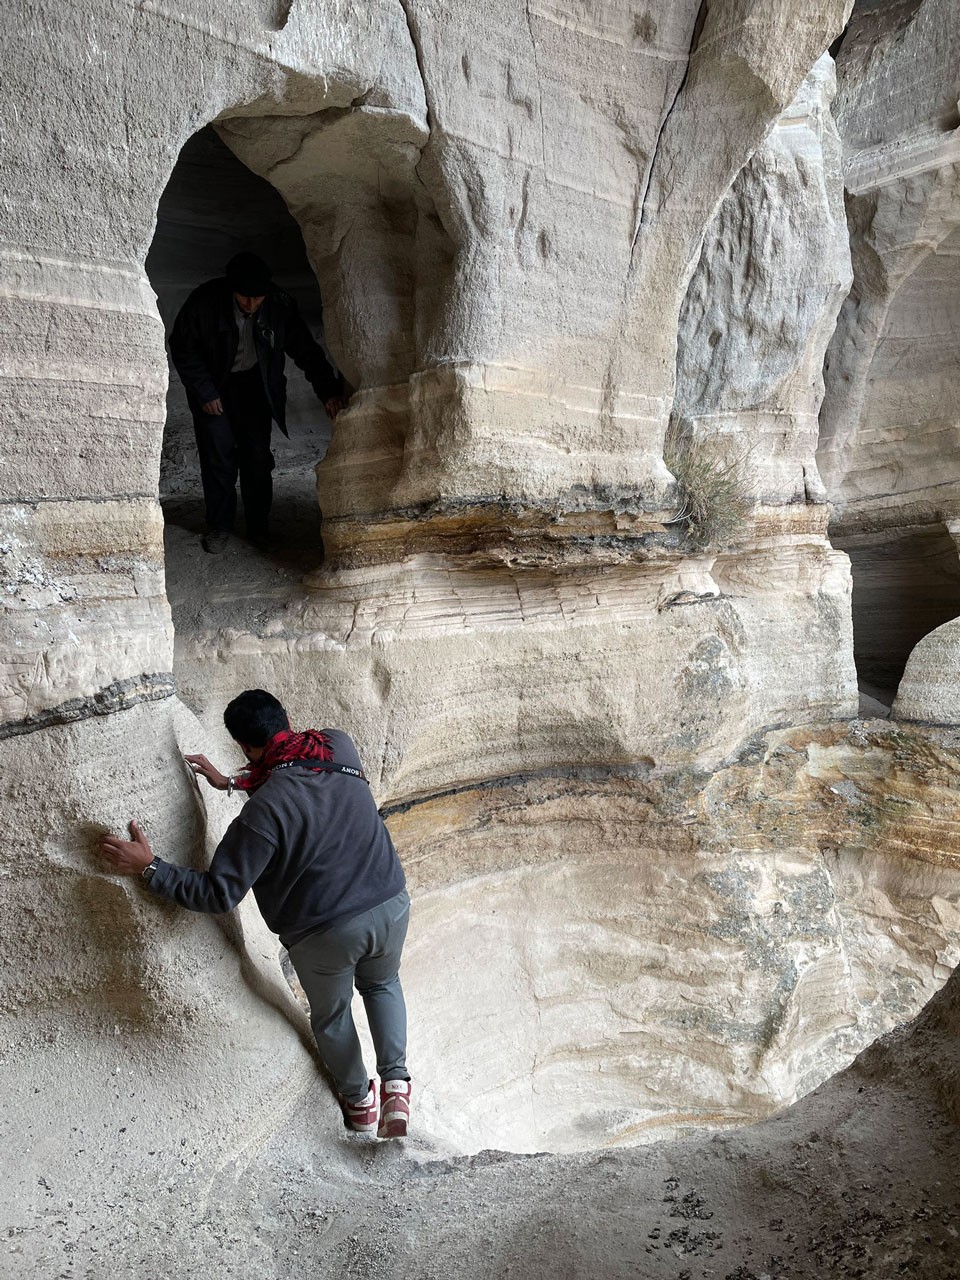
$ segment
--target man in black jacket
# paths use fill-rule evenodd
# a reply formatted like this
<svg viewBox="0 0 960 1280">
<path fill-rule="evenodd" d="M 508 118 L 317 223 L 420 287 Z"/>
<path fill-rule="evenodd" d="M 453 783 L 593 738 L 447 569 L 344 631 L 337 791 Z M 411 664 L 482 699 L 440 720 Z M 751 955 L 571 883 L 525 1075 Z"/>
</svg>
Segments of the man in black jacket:
<svg viewBox="0 0 960 1280">
<path fill-rule="evenodd" d="M 332 419 L 342 406 L 340 382 L 303 320 L 292 297 L 272 285 L 269 266 L 254 253 L 243 252 L 230 259 L 224 277 L 203 284 L 189 295 L 175 321 L 170 338 L 171 357 L 184 385 L 194 421 L 208 525 L 202 546 L 212 554 L 224 550 L 234 526 L 238 472 L 248 535 L 255 544 L 267 543 L 274 459 L 269 445 L 273 420 L 285 434 L 286 380 L 284 370 L 287 354 L 302 369 Z"/>
<path fill-rule="evenodd" d="M 244 791 L 251 796 L 218 845 L 208 872 L 184 868 L 154 856 L 144 832 L 132 821 L 130 841 L 107 835 L 101 847 L 106 860 L 118 873 L 142 876 L 151 892 L 197 912 L 221 913 L 233 909 L 251 888 L 265 921 L 286 948 L 309 1001 L 312 1026 L 322 1058 L 335 1081 L 346 1127 L 388 1139 L 406 1135 L 412 1085 L 406 1068 L 406 1009 L 398 973 L 410 908 L 403 870 L 365 779 L 354 743 L 340 730 L 292 732 L 283 704 L 265 690 L 249 690 L 235 698 L 224 711 L 225 725 L 251 763 L 236 777 L 227 777 L 203 755 L 186 756 L 193 770 L 217 790 Z M 354 984 L 364 1000 L 381 1082 L 379 1116 L 374 1082 L 367 1075 L 351 1011 Z"/>
</svg>

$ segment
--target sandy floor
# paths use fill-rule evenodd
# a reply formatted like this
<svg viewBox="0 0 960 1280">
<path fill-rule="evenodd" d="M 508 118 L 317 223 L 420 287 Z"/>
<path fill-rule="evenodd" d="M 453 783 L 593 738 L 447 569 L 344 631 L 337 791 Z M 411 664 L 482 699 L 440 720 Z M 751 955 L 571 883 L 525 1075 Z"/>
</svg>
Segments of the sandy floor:
<svg viewBox="0 0 960 1280">
<path fill-rule="evenodd" d="M 268 552 L 254 547 L 245 539 L 242 505 L 238 508 L 236 532 L 223 552 L 212 556 L 203 550 L 200 539 L 206 527 L 197 463 L 191 453 L 185 453 L 178 469 L 176 492 L 164 498 L 166 586 L 178 638 L 209 628 L 235 626 L 256 630 L 259 621 L 273 617 L 285 601 L 299 594 L 301 578 L 323 565 L 322 517 L 317 503 L 315 466 L 325 451 L 329 430 L 324 420 L 299 423 L 289 441 L 275 430 L 273 444 L 277 465 L 274 475 L 274 503 L 271 518 L 272 545 Z"/>
<path fill-rule="evenodd" d="M 598 1151 L 574 1157 L 504 1155 L 491 1151 L 466 1159 L 441 1159 L 416 1141 L 381 1143 L 344 1134 L 332 1098 L 320 1088 L 301 1101 L 263 1148 L 190 1191 L 174 1183 L 156 1185 L 147 1153 L 131 1149 L 123 1184 L 106 1183 L 87 1203 L 61 1203 L 54 1184 L 38 1187 L 35 1219 L 8 1228 L 3 1276 L 150 1278 L 221 1275 L 270 1280 L 308 1275 L 393 1280 L 522 1277 L 527 1280 L 648 1277 L 652 1280 L 795 1280 L 800 1277 L 912 1277 L 947 1280 L 960 1274 L 960 1207 L 956 1187 L 960 1132 L 937 1101 L 936 1073 L 913 1072 L 928 1056 L 922 1039 L 904 1047 L 902 1035 L 892 1048 L 876 1045 L 850 1070 L 774 1121 L 735 1133 L 617 1152 Z"/>
</svg>

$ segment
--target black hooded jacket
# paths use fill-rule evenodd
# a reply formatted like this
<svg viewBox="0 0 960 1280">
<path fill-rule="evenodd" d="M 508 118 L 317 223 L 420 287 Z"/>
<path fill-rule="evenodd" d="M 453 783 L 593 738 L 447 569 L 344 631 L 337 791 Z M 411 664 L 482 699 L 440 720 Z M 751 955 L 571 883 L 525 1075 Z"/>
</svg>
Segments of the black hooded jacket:
<svg viewBox="0 0 960 1280">
<path fill-rule="evenodd" d="M 234 312 L 233 291 L 225 278 L 217 278 L 200 286 L 191 293 L 177 315 L 169 341 L 172 360 L 184 385 L 192 412 L 200 413 L 204 404 L 222 397 L 237 353 L 239 335 Z M 284 369 L 287 354 L 302 369 L 321 402 L 340 394 L 340 379 L 313 338 L 294 300 L 279 288 L 271 287 L 252 319 L 260 372 L 275 422 L 285 434 L 286 379 Z"/>
</svg>

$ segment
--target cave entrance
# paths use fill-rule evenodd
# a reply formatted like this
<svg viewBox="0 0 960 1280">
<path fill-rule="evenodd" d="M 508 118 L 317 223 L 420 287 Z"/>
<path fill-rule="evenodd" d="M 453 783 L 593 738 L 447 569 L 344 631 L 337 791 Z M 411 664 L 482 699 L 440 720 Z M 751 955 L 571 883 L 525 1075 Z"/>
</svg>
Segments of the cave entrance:
<svg viewBox="0 0 960 1280">
<path fill-rule="evenodd" d="M 833 545 L 849 555 L 852 567 L 854 656 L 862 695 L 880 706 L 867 706 L 872 711 L 890 710 L 911 651 L 922 638 L 936 628 L 960 615 L 960 557 L 955 539 L 943 522 L 928 525 L 873 532 L 832 535 Z"/>
<path fill-rule="evenodd" d="M 329 420 L 301 371 L 288 359 L 287 439 L 276 427 L 271 438 L 274 457 L 273 545 L 266 553 L 244 541 L 242 503 L 238 512 L 237 534 L 219 556 L 205 553 L 199 539 L 205 528 L 204 506 L 192 417 L 181 380 L 171 364 L 159 481 L 161 503 L 164 511 L 167 590 L 176 623 L 199 584 L 209 599 L 214 582 L 228 582 L 242 594 L 246 577 L 252 586 L 266 575 L 294 571 L 299 575 L 317 567 L 323 560 L 320 513 L 317 501 L 315 467 L 326 451 L 332 429 Z M 159 203 L 156 232 L 145 264 L 167 335 L 186 296 L 203 281 L 222 275 L 226 262 L 240 250 L 252 250 L 269 262 L 275 282 L 295 299 L 311 332 L 323 346 L 323 306 L 317 280 L 308 260 L 301 230 L 274 186 L 248 169 L 221 140 L 213 126 L 204 127 L 185 144 Z"/>
</svg>

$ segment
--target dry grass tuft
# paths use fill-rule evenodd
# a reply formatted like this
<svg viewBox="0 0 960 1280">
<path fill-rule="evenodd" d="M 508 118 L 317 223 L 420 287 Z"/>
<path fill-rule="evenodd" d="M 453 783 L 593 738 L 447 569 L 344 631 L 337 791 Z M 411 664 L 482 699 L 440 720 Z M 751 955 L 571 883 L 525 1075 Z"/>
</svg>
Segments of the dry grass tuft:
<svg viewBox="0 0 960 1280">
<path fill-rule="evenodd" d="M 689 542 L 697 549 L 726 545 L 735 540 L 751 508 L 752 500 L 746 473 L 748 450 L 735 452 L 729 443 L 717 437 L 695 438 L 689 430 L 682 428 L 668 432 L 665 451 L 665 462 L 676 478 L 680 505 L 670 522 L 684 525 Z"/>
</svg>

